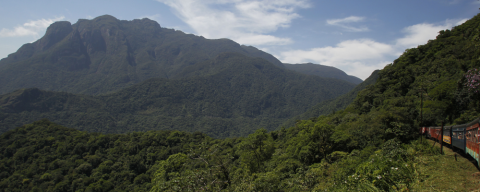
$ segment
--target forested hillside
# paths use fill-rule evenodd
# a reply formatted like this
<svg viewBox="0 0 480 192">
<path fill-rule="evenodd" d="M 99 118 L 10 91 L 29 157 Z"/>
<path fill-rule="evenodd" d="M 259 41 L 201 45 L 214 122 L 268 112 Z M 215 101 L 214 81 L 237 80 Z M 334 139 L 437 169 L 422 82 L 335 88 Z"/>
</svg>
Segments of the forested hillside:
<svg viewBox="0 0 480 192">
<path fill-rule="evenodd" d="M 232 152 L 225 150 L 224 156 L 218 155 L 207 156 L 217 145 L 202 153 L 196 153 L 192 156 L 180 153 L 160 162 L 162 167 L 157 170 L 152 191 L 199 189 L 206 186 L 211 190 L 219 189 L 253 191 L 303 190 L 352 191 L 390 191 L 395 190 L 406 191 L 411 190 L 418 191 L 425 190 L 418 184 L 430 176 L 420 168 L 428 165 L 423 158 L 439 153 L 434 148 L 417 140 L 420 125 L 430 125 L 466 123 L 480 116 L 480 96 L 479 92 L 480 62 L 480 14 L 462 24 L 450 30 L 440 31 L 436 39 L 418 47 L 406 50 L 399 58 L 379 72 L 376 83 L 359 92 L 354 101 L 344 110 L 314 119 L 299 121 L 292 127 L 268 133 L 263 130 L 258 130 L 243 140 L 237 147 L 238 160 L 229 161 L 229 156 Z M 195 180 L 199 171 L 210 176 L 207 181 Z M 201 166 L 197 166 L 199 161 L 193 156 L 211 160 Z M 187 162 L 180 166 L 174 165 L 175 159 Z M 225 169 L 221 169 L 222 165 L 230 165 Z M 205 186 L 199 186 L 199 183 L 209 183 Z M 223 183 L 214 181 L 225 181 L 227 185 Z"/>
<path fill-rule="evenodd" d="M 306 112 L 292 118 L 284 122 L 281 126 L 286 127 L 294 126 L 295 122 L 298 120 L 303 120 L 312 118 L 316 118 L 322 115 L 328 115 L 344 109 L 353 102 L 359 92 L 365 89 L 367 86 L 375 84 L 379 76 L 379 70 L 376 70 L 364 81 L 356 86 L 356 87 L 346 94 L 340 96 L 334 99 L 321 102 L 308 109 Z"/>
<path fill-rule="evenodd" d="M 30 89 L 20 90 L 0 96 L 0 126 L 2 132 L 15 127 L 44 118 L 68 127 L 74 127 L 79 130 L 106 133 L 124 133 L 134 131 L 163 130 L 200 131 L 213 137 L 218 138 L 237 136 L 245 136 L 260 128 L 264 128 L 270 131 L 274 130 L 287 119 L 305 112 L 312 104 L 335 98 L 351 90 L 354 85 L 344 81 L 333 79 L 324 79 L 317 76 L 304 75 L 277 67 L 261 58 L 250 58 L 236 53 L 223 53 L 214 59 L 185 69 L 183 75 L 191 73 L 200 73 L 208 75 L 175 80 L 161 79 L 151 79 L 115 93 L 99 96 L 90 96 Z"/>
</svg>

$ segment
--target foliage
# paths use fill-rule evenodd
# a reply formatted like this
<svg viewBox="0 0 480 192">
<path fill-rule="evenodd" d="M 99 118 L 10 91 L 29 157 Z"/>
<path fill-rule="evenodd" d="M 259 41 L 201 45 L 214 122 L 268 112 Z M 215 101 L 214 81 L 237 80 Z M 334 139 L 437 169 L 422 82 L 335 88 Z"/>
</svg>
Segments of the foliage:
<svg viewBox="0 0 480 192">
<path fill-rule="evenodd" d="M 466 81 L 464 85 L 467 87 L 468 87 L 469 91 L 471 91 L 477 93 L 478 93 L 478 89 L 480 88 L 480 70 L 476 68 L 474 69 L 470 69 L 465 75 Z"/>
<path fill-rule="evenodd" d="M 5 152 L 0 155 L 0 189 L 7 191 L 110 191 L 148 191 L 152 186 L 151 181 L 157 169 L 163 165 L 156 162 L 167 159 L 171 155 L 182 152 L 186 153 L 190 147 L 198 143 L 212 140 L 201 133 L 187 133 L 175 131 L 154 131 L 141 133 L 135 132 L 127 134 L 107 135 L 96 133 L 88 133 L 66 128 L 45 120 L 41 120 L 4 133 L 0 137 L 0 151 Z"/>
<path fill-rule="evenodd" d="M 223 190 L 246 190 L 250 191 L 275 190 L 352 191 L 401 191 L 413 189 L 428 176 L 419 166 L 424 166 L 422 156 L 438 155 L 438 151 L 431 147 L 427 143 L 416 140 L 420 124 L 427 125 L 437 125 L 441 122 L 451 124 L 460 118 L 464 121 L 471 121 L 479 109 L 478 96 L 470 93 L 464 85 L 465 80 L 464 76 L 467 71 L 480 65 L 477 59 L 480 55 L 477 44 L 479 31 L 475 30 L 480 22 L 480 17 L 476 16 L 462 25 L 440 33 L 437 39 L 416 48 L 409 49 L 393 63 L 381 70 L 375 84 L 360 91 L 354 100 L 346 109 L 308 120 L 297 121 L 294 127 L 285 128 L 269 133 L 274 141 L 275 152 L 265 162 L 262 158 L 263 168 L 248 169 L 241 157 L 231 163 L 236 167 L 229 178 L 231 182 Z M 263 155 L 270 156 L 265 151 Z"/>
<path fill-rule="evenodd" d="M 302 119 L 306 119 L 315 118 L 322 115 L 328 115 L 337 111 L 345 109 L 347 106 L 353 102 L 359 92 L 365 89 L 367 86 L 375 84 L 379 76 L 379 70 L 375 70 L 364 82 L 362 82 L 349 92 L 334 99 L 321 102 L 308 109 L 305 113 L 296 116 L 284 122 L 281 126 L 285 127 L 289 127 L 294 125 L 297 120 Z"/>
<path fill-rule="evenodd" d="M 207 62 L 194 68 L 190 72 L 209 73 L 209 76 L 175 80 L 159 79 L 151 79 L 118 92 L 100 96 L 90 96 L 44 91 L 33 89 L 18 90 L 12 93 L 0 96 L 0 132 L 43 118 L 80 130 L 107 133 L 124 133 L 134 131 L 163 130 L 201 131 L 213 137 L 219 138 L 235 136 L 245 136 L 263 127 L 270 131 L 275 129 L 285 120 L 302 113 L 313 103 L 318 103 L 342 94 L 351 89 L 352 85 L 346 82 L 335 80 L 303 75 L 276 67 L 262 59 L 252 59 L 240 54 L 226 53 L 218 56 L 214 62 Z"/>
<path fill-rule="evenodd" d="M 437 125 L 440 121 L 449 124 L 468 120 L 480 111 L 478 95 L 473 94 L 464 86 L 466 71 L 480 66 L 478 43 L 480 15 L 451 30 L 441 31 L 435 40 L 419 47 L 406 50 L 404 54 L 381 71 L 376 83 L 359 92 L 355 99 L 346 109 L 318 117 L 297 121 L 294 126 L 269 132 L 262 128 L 244 138 L 211 139 L 202 134 L 177 131 L 166 131 L 112 135 L 82 132 L 64 128 L 47 121 L 43 121 L 17 128 L 2 134 L 0 140 L 0 149 L 3 153 L 0 164 L 0 188 L 12 191 L 33 190 L 54 191 L 95 190 L 144 191 L 149 189 L 153 191 L 349 191 L 394 191 L 429 190 L 421 182 L 436 180 L 429 176 L 428 170 L 437 169 L 441 162 L 431 163 L 433 159 L 444 160 L 456 168 L 461 167 L 449 160 L 428 142 L 417 139 L 420 125 Z M 27 105 L 14 98 L 36 99 L 34 92 L 16 97 L 3 97 L 1 101 L 6 110 L 21 108 L 42 107 L 36 104 Z M 145 91 L 134 94 L 124 94 L 122 98 L 133 99 L 125 104 L 125 108 L 115 108 L 116 111 L 142 106 L 143 100 L 134 100 L 149 91 Z M 80 101 L 93 102 L 110 96 L 90 97 Z M 479 183 L 464 179 L 470 189 Z M 461 190 L 456 186 L 451 186 L 450 190 Z M 123 101 L 113 97 L 111 101 Z M 209 68 L 210 72 L 219 68 Z M 156 106 L 154 101 L 148 106 Z M 459 177 L 450 180 L 458 181 Z"/>
<path fill-rule="evenodd" d="M 367 190 L 389 191 L 394 190 L 405 190 L 410 188 L 410 186 L 416 178 L 416 174 L 413 165 L 413 154 L 407 154 L 405 147 L 401 147 L 399 142 L 395 140 L 390 140 L 384 144 L 383 149 L 378 150 L 376 151 L 363 161 L 359 161 L 352 157 L 346 159 L 337 165 L 339 167 L 336 175 L 334 175 L 334 182 L 339 184 L 331 187 L 338 189 L 349 190 L 358 190 L 362 191 Z M 350 166 L 341 167 L 342 163 L 355 164 L 355 167 Z"/>
</svg>

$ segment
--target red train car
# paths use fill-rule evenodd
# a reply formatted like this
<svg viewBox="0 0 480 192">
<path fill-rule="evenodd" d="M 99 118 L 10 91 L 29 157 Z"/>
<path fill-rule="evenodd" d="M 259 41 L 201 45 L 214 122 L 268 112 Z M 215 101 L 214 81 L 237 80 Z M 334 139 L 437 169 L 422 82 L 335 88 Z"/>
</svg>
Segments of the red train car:
<svg viewBox="0 0 480 192">
<path fill-rule="evenodd" d="M 467 123 L 466 133 L 465 138 L 466 136 L 466 153 L 472 156 L 476 160 L 480 167 L 479 154 L 479 149 L 480 145 L 479 136 L 480 132 L 479 131 L 479 119 L 476 119 L 476 120 L 468 124 Z"/>
<path fill-rule="evenodd" d="M 465 151 L 465 153 L 473 157 L 477 162 L 478 166 L 480 166 L 480 117 L 467 124 L 458 125 L 452 126 L 444 126 L 443 136 L 441 132 L 442 127 L 421 127 L 420 132 L 430 138 L 434 139 L 439 142 L 442 142 L 453 145 L 453 146 Z"/>
<path fill-rule="evenodd" d="M 428 130 L 431 138 L 435 139 L 440 142 L 441 141 L 442 141 L 443 136 L 441 134 L 441 127 L 429 127 Z"/>
</svg>

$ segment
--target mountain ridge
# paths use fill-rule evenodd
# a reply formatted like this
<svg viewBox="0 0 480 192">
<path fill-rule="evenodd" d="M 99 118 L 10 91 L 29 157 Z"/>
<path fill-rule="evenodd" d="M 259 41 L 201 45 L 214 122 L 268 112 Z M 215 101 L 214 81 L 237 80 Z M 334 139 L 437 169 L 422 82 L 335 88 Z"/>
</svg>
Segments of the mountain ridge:
<svg viewBox="0 0 480 192">
<path fill-rule="evenodd" d="M 25 44 L 16 52 L 0 60 L 0 82 L 6 82 L 0 86 L 0 95 L 21 88 L 37 87 L 42 89 L 95 95 L 119 90 L 150 78 L 174 78 L 185 67 L 211 59 L 221 53 L 230 52 L 242 53 L 247 56 L 264 58 L 278 67 L 283 68 L 283 64 L 277 59 L 271 55 L 253 47 L 242 46 L 232 40 L 224 39 L 211 40 L 172 29 L 163 28 L 156 22 L 146 18 L 129 21 L 119 20 L 112 16 L 104 15 L 91 20 L 80 19 L 73 25 L 66 21 L 56 22 L 47 28 L 46 35 L 33 43 Z"/>
<path fill-rule="evenodd" d="M 321 77 L 330 78 L 341 79 L 355 84 L 359 84 L 363 82 L 360 78 L 346 74 L 345 72 L 337 68 L 330 66 L 325 66 L 325 65 L 309 63 L 295 64 L 284 63 L 285 68 L 299 72 L 305 74 L 312 75 L 316 75 Z"/>
</svg>

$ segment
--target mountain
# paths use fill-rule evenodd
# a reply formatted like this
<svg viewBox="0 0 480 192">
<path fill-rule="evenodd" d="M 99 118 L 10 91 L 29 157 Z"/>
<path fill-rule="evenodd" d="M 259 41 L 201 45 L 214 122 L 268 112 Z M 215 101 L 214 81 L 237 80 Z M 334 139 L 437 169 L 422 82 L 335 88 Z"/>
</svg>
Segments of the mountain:
<svg viewBox="0 0 480 192">
<path fill-rule="evenodd" d="M 308 63 L 302 64 L 292 64 L 284 63 L 284 67 L 288 69 L 292 70 L 305 74 L 312 75 L 316 75 L 322 77 L 328 78 L 332 78 L 344 80 L 355 84 L 359 84 L 363 82 L 360 78 L 353 76 L 348 75 L 344 72 L 334 67 L 317 64 Z"/>
<path fill-rule="evenodd" d="M 317 103 L 334 98 L 350 91 L 355 86 L 345 81 L 302 74 L 278 67 L 261 58 L 251 58 L 238 53 L 222 53 L 212 60 L 207 60 L 199 64 L 187 67 L 177 75 L 190 78 L 168 79 L 151 79 L 114 93 L 98 96 L 79 95 L 61 92 L 42 91 L 38 89 L 23 89 L 0 96 L 0 121 L 1 133 L 17 126 L 43 118 L 47 118 L 52 121 L 70 127 L 74 127 L 80 130 L 107 133 L 124 133 L 134 131 L 163 130 L 201 131 L 213 137 L 221 137 L 244 136 L 262 127 L 268 130 L 274 130 L 284 121 L 306 111 L 313 103 Z"/>
<path fill-rule="evenodd" d="M 439 151 L 437 147 L 432 147 L 432 142 L 420 139 L 419 131 L 421 126 L 432 126 L 461 124 L 474 121 L 480 114 L 480 58 L 480 30 L 480 14 L 466 22 L 449 30 L 441 30 L 436 39 L 415 48 L 407 49 L 400 57 L 372 76 L 377 76 L 375 82 L 358 92 L 353 102 L 344 109 L 322 116 L 296 122 L 295 126 L 281 129 L 268 133 L 264 130 L 259 130 L 240 141 L 228 139 L 203 148 L 205 153 L 195 152 L 197 159 L 188 154 L 178 153 L 161 162 L 163 167 L 159 168 L 154 179 L 155 183 L 151 191 L 165 191 L 184 188 L 201 190 L 200 183 L 211 183 L 210 189 L 220 190 L 259 191 L 428 191 L 440 186 L 454 191 L 461 187 L 467 190 L 475 190 L 479 188 L 478 184 L 466 179 L 464 186 L 459 186 L 455 178 L 467 177 L 477 171 L 475 167 L 477 163 L 461 158 L 463 165 L 471 169 L 457 168 L 463 175 L 445 175 L 444 171 L 436 171 L 441 164 L 457 165 L 456 161 Z M 176 167 L 175 161 L 183 164 Z M 199 163 L 205 166 L 197 169 Z M 418 174 L 427 170 L 428 174 Z"/>
<path fill-rule="evenodd" d="M 458 186 L 458 179 L 469 177 L 477 171 L 475 161 L 465 158 L 453 159 L 451 150 L 446 156 L 430 141 L 419 139 L 419 127 L 426 126 L 461 124 L 477 119 L 480 114 L 480 100 L 479 85 L 476 81 L 480 76 L 480 30 L 480 14 L 460 25 L 448 30 L 441 30 L 436 39 L 412 49 L 408 49 L 396 60 L 371 76 L 375 83 L 358 92 L 352 103 L 342 110 L 315 118 L 297 121 L 294 126 L 269 132 L 262 128 L 243 138 L 212 139 L 200 133 L 187 133 L 179 131 L 153 131 L 140 133 L 114 134 L 89 133 L 66 128 L 46 120 L 42 120 L 10 130 L 0 135 L 0 188 L 10 191 L 147 191 L 232 191 L 429 191 L 438 189 L 455 191 L 460 188 L 470 191 L 478 189 L 478 179 L 462 179 L 462 186 Z M 181 80 L 153 79 L 143 83 L 155 85 L 156 89 L 144 89 L 142 84 L 123 90 L 120 98 L 109 95 L 97 96 L 85 96 L 28 89 L 0 96 L 1 118 L 15 113 L 30 117 L 43 112 L 69 110 L 73 112 L 91 113 L 95 107 L 120 112 L 140 106 L 153 106 L 143 111 L 155 113 L 160 108 L 161 100 L 180 101 L 185 98 L 203 98 L 209 91 L 213 94 L 228 94 L 219 89 L 200 92 L 188 92 L 184 95 L 169 91 L 172 96 L 159 97 L 163 89 L 170 90 L 169 84 L 188 87 L 198 81 L 214 81 L 235 86 L 221 76 L 229 72 L 220 73 L 230 68 L 239 70 L 243 67 L 257 68 L 255 76 L 265 73 L 265 79 L 276 79 L 263 69 L 274 65 L 259 58 L 247 58 L 252 65 L 235 65 L 235 59 L 230 61 L 226 69 L 212 61 L 202 64 L 215 66 L 211 68 L 202 68 L 211 75 L 193 78 L 191 82 Z M 129 100 L 134 101 L 154 94 L 154 100 L 138 100 L 152 103 L 148 105 L 121 103 Z M 446 175 L 444 171 L 437 168 L 446 164 L 456 171 Z M 89 108 L 76 108 L 77 103 L 84 103 L 80 106 L 93 105 Z M 298 78 L 320 78 L 315 76 L 294 76 Z M 225 57 L 244 59 L 242 55 Z M 104 100 L 116 101 L 110 104 Z M 192 110 L 185 106 L 185 112 Z M 319 87 L 311 87 L 312 92 Z M 294 72 L 283 71 L 288 75 Z"/>
<path fill-rule="evenodd" d="M 304 120 L 312 118 L 317 118 L 323 115 L 327 115 L 337 112 L 335 111 L 343 110 L 354 101 L 359 92 L 363 90 L 368 86 L 374 85 L 379 77 L 380 70 L 375 70 L 366 80 L 359 84 L 353 89 L 347 93 L 336 98 L 331 100 L 321 102 L 308 109 L 305 113 L 294 117 L 284 122 L 281 126 L 286 127 L 294 126 L 295 122 L 298 120 Z"/>
<path fill-rule="evenodd" d="M 75 24 L 65 21 L 56 22 L 49 26 L 44 36 L 36 42 L 25 44 L 16 51 L 0 61 L 0 94 L 8 93 L 18 89 L 35 87 L 40 89 L 94 95 L 117 91 L 151 78 L 177 79 L 186 67 L 198 64 L 214 58 L 221 53 L 232 52 L 239 53 L 253 58 L 258 57 L 263 58 L 278 67 L 283 68 L 283 64 L 273 56 L 250 46 L 242 46 L 235 42 L 227 39 L 208 40 L 202 37 L 184 33 L 178 30 L 163 28 L 156 22 L 145 18 L 131 21 L 120 20 L 108 15 L 103 15 L 92 20 L 80 19 Z"/>
</svg>

